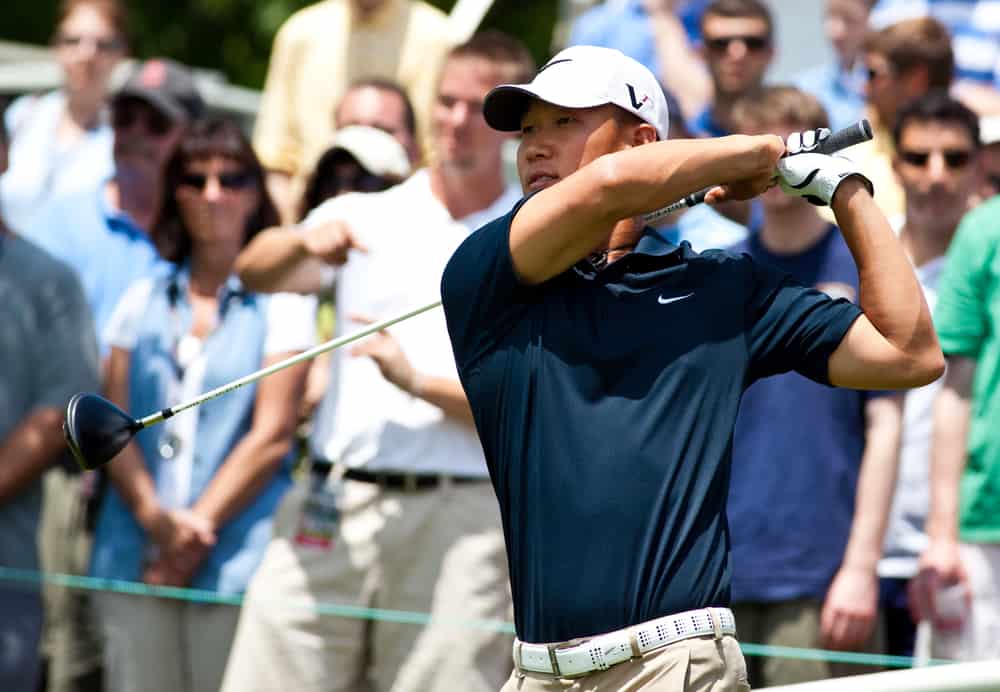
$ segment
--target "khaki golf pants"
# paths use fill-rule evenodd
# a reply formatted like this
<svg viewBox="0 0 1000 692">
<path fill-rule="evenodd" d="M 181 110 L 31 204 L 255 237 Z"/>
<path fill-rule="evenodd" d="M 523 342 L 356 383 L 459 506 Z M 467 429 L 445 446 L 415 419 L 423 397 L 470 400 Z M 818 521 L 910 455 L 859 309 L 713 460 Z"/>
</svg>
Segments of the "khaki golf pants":
<svg viewBox="0 0 1000 692">
<path fill-rule="evenodd" d="M 496 498 L 489 481 L 455 484 L 446 482 L 437 488 L 411 491 L 386 490 L 368 482 L 346 481 L 340 503 L 342 517 L 334 545 L 328 549 L 298 545 L 293 538 L 305 493 L 299 485 L 285 497 L 276 522 L 277 533 L 247 591 L 222 690 L 226 692 L 273 692 L 277 690 L 332 692 L 362 690 L 377 692 L 496 692 L 510 673 L 513 636 L 481 621 L 509 622 L 512 614 L 505 550 Z M 426 625 L 372 616 L 323 613 L 322 604 L 433 614 L 433 621 Z"/>
</svg>

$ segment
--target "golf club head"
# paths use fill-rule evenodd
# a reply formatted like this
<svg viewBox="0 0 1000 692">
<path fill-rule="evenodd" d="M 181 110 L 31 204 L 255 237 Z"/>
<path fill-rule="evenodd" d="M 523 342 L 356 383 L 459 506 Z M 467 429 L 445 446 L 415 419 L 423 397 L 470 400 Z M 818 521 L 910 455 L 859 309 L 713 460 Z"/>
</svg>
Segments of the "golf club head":
<svg viewBox="0 0 1000 692">
<path fill-rule="evenodd" d="M 105 464 L 116 456 L 128 443 L 140 428 L 139 423 L 110 401 L 94 394 L 78 393 L 71 398 L 67 406 L 66 417 L 63 427 L 64 435 L 68 446 L 78 464 L 85 470 L 93 470 Z"/>
</svg>

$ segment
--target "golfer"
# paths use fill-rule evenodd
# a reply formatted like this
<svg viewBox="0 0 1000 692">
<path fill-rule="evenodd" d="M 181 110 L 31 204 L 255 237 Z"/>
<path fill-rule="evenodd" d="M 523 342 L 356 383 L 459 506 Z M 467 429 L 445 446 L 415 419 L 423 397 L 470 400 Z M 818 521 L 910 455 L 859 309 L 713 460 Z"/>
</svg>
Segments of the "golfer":
<svg viewBox="0 0 1000 692">
<path fill-rule="evenodd" d="M 728 602 L 731 567 L 725 510 L 733 427 L 743 390 L 759 378 L 793 369 L 821 383 L 865 389 L 906 388 L 928 383 L 942 374 L 943 359 L 918 282 L 892 231 L 872 200 L 870 183 L 845 159 L 806 152 L 780 159 L 787 147 L 778 136 L 735 136 L 706 140 L 666 140 L 668 113 L 660 88 L 650 71 L 615 50 L 582 46 L 559 52 L 529 84 L 499 86 L 484 101 L 484 117 L 495 129 L 522 133 L 517 169 L 526 196 L 511 212 L 476 231 L 456 250 L 442 278 L 442 297 L 461 381 L 468 395 L 502 513 L 515 609 L 514 671 L 503 691 L 569 690 L 564 678 L 582 678 L 572 690 L 747 690 L 748 680 Z M 673 246 L 635 218 L 708 185 L 710 202 L 750 197 L 773 185 L 775 177 L 786 192 L 831 205 L 860 271 L 860 308 L 798 284 L 747 256 Z M 789 137 L 789 154 L 816 144 L 815 132 Z"/>
</svg>

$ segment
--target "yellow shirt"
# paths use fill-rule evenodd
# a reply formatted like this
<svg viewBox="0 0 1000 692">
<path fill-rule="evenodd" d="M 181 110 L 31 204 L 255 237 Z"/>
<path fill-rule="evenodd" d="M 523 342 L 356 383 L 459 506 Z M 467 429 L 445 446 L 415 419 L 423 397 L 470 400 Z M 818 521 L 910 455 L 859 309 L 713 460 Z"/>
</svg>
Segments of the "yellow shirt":
<svg viewBox="0 0 1000 692">
<path fill-rule="evenodd" d="M 348 0 L 325 0 L 296 12 L 280 28 L 275 38 L 254 135 L 254 146 L 265 167 L 303 177 L 334 133 L 333 114 L 348 85 L 361 78 L 379 78 L 393 80 L 405 88 L 413 101 L 422 138 L 426 141 L 426 129 L 441 64 L 452 43 L 446 16 L 439 10 L 418 0 L 389 0 L 371 17 L 361 21 Z"/>
</svg>

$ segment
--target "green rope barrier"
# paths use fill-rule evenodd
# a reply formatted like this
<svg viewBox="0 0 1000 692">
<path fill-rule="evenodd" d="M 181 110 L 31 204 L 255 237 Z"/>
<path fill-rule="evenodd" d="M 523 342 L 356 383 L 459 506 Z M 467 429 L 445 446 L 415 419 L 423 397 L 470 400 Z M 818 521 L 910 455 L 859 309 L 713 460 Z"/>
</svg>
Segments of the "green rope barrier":
<svg viewBox="0 0 1000 692">
<path fill-rule="evenodd" d="M 243 600 L 241 595 L 220 593 L 208 590 L 152 585 L 122 580 L 107 579 L 67 574 L 41 573 L 30 570 L 0 567 L 0 582 L 40 585 L 46 583 L 69 588 L 165 598 L 190 602 L 239 606 Z M 900 656 L 767 645 L 739 642 L 745 655 L 806 660 L 816 660 L 890 668 L 912 668 L 916 659 Z M 427 626 L 433 619 L 429 613 L 363 607 L 350 605 L 301 601 L 287 604 L 295 607 L 310 608 L 322 615 Z M 456 625 L 514 634 L 514 624 L 497 620 L 455 620 Z M 928 665 L 940 665 L 954 663 L 950 660 L 930 659 Z"/>
</svg>

